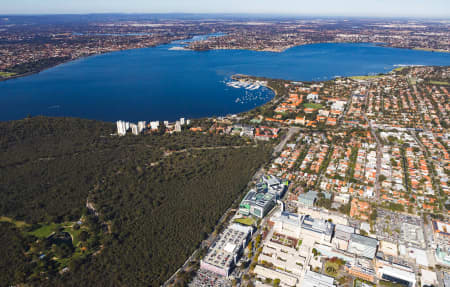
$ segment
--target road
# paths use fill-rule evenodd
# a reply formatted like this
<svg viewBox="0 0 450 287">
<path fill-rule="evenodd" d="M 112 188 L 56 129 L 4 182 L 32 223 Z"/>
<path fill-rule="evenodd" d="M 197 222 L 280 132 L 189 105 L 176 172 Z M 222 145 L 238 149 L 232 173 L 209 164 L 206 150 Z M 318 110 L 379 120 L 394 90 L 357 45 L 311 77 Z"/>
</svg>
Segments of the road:
<svg viewBox="0 0 450 287">
<path fill-rule="evenodd" d="M 443 213 L 443 215 L 449 214 L 445 206 L 445 201 L 444 203 L 442 199 L 442 195 L 440 192 L 440 188 L 438 184 L 441 180 L 437 178 L 434 167 L 434 163 L 432 159 L 431 155 L 428 150 L 425 146 L 418 138 L 416 132 L 411 132 L 411 134 L 415 140 L 420 146 L 425 156 L 426 161 L 429 168 L 431 172 L 430 173 L 431 175 L 433 188 L 437 195 L 439 195 L 439 200 L 441 204 Z"/>
<path fill-rule="evenodd" d="M 376 154 L 377 154 L 376 173 L 375 192 L 376 200 L 379 203 L 381 201 L 380 194 L 380 183 L 379 178 L 381 170 L 381 162 L 382 152 L 381 147 L 382 149 L 382 144 L 376 133 L 376 132 L 372 125 L 372 122 L 368 120 L 368 119 L 366 114 L 364 110 L 364 119 L 368 122 L 370 130 L 377 143 L 377 147 Z"/>
<path fill-rule="evenodd" d="M 291 139 L 292 136 L 300 131 L 300 128 L 298 127 L 290 127 L 284 139 L 275 147 L 273 152 L 273 156 L 275 156 L 282 151 L 287 142 Z"/>
</svg>

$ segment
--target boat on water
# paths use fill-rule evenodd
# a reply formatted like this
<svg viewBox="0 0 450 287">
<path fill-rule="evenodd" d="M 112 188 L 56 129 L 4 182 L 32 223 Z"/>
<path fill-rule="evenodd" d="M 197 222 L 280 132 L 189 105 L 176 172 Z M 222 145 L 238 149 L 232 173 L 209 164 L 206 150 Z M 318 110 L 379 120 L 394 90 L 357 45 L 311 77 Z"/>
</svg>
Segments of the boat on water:
<svg viewBox="0 0 450 287">
<path fill-rule="evenodd" d="M 260 88 L 261 86 L 262 85 L 258 82 L 240 81 L 231 81 L 225 84 L 227 85 L 227 86 L 235 88 L 243 88 L 247 90 L 256 90 Z"/>
</svg>

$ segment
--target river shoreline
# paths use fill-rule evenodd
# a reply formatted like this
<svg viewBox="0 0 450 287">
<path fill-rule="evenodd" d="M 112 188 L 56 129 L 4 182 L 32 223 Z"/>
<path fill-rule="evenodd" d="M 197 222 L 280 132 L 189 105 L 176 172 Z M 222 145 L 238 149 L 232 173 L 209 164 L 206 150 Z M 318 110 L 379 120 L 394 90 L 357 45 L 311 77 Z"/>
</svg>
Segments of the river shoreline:
<svg viewBox="0 0 450 287">
<path fill-rule="evenodd" d="M 370 44 L 381 47 L 397 49 L 421 51 L 435 53 L 450 53 L 450 51 L 414 47 L 410 48 L 403 48 L 395 47 L 374 42 L 356 42 L 358 43 L 350 42 L 319 42 L 315 43 L 307 43 L 299 45 L 268 49 L 260 49 L 238 48 L 240 47 L 232 48 L 220 48 L 222 47 L 207 49 L 199 49 L 191 48 L 187 45 L 178 49 L 175 47 L 169 49 L 175 51 L 192 51 L 196 52 L 219 51 L 237 51 L 241 50 L 244 51 L 264 52 L 273 53 L 283 53 L 290 49 L 307 45 L 324 44 Z M 102 55 L 124 51 L 130 51 L 134 50 L 155 48 L 160 47 L 166 45 L 172 44 L 178 41 L 183 41 L 190 40 L 197 36 L 194 37 L 168 42 L 146 47 L 139 48 L 135 48 L 116 50 L 88 55 L 66 60 L 51 66 L 39 70 L 13 76 L 5 78 L 0 77 L 0 82 L 4 82 L 10 80 L 21 78 L 41 73 L 42 72 L 59 66 L 68 63 L 83 59 L 97 56 Z M 364 75 L 357 75 L 360 76 L 366 76 Z M 200 36 L 204 35 L 197 35 Z"/>
</svg>

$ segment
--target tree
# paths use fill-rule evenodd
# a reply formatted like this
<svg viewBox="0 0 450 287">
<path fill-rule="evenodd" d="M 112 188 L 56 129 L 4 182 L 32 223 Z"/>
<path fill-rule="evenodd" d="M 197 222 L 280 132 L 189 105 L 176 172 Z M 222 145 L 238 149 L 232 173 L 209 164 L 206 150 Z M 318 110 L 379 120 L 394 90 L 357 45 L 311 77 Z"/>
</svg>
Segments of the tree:
<svg viewBox="0 0 450 287">
<path fill-rule="evenodd" d="M 86 231 L 84 230 L 80 232 L 79 236 L 79 240 L 83 242 L 85 242 L 89 237 L 89 233 Z"/>
</svg>

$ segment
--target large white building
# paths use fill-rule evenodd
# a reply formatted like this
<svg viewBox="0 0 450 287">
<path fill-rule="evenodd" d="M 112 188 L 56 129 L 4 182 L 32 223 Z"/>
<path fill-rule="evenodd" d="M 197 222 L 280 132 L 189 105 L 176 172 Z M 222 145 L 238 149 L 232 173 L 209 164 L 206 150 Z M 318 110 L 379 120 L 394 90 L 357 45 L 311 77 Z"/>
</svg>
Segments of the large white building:
<svg viewBox="0 0 450 287">
<path fill-rule="evenodd" d="M 270 219 L 273 224 L 274 232 L 282 234 L 291 237 L 299 239 L 301 234 L 301 229 L 302 217 L 299 215 L 287 212 L 282 212 L 274 215 Z"/>
<path fill-rule="evenodd" d="M 210 271 L 223 276 L 228 276 L 238 260 L 248 241 L 253 230 L 253 228 L 248 226 L 244 226 L 237 224 L 232 224 L 221 233 L 216 241 L 209 249 L 205 257 L 200 261 L 200 268 L 206 270 Z"/>
<path fill-rule="evenodd" d="M 311 271 L 307 270 L 302 282 L 302 287 L 334 287 L 334 278 L 329 276 L 324 275 Z"/>
<path fill-rule="evenodd" d="M 377 250 L 378 244 L 378 240 L 373 238 L 368 237 L 357 234 L 351 234 L 350 239 L 349 246 L 347 251 L 356 255 L 359 256 L 365 257 L 370 259 L 374 259 Z"/>
<path fill-rule="evenodd" d="M 175 126 L 175 130 L 173 131 L 177 132 L 181 132 L 181 125 L 180 121 L 176 121 Z"/>
<path fill-rule="evenodd" d="M 150 123 L 150 128 L 153 130 L 157 130 L 159 127 L 159 123 L 160 125 L 159 121 L 153 121 L 151 122 Z"/>
<path fill-rule="evenodd" d="M 334 229 L 334 224 L 328 221 L 320 219 L 315 219 L 309 216 L 305 216 L 302 218 L 301 231 L 301 237 L 307 237 L 315 239 L 318 242 L 325 242 L 330 243 L 332 237 Z"/>
<path fill-rule="evenodd" d="M 127 131 L 129 127 L 129 123 L 124 121 L 118 121 L 116 122 L 117 128 L 117 134 L 120 136 L 125 136 Z"/>
<path fill-rule="evenodd" d="M 271 218 L 274 228 L 274 232 L 282 234 L 291 237 L 299 239 L 300 238 L 306 238 L 313 239 L 317 242 L 321 242 L 330 243 L 333 234 L 334 228 L 334 224 L 326 220 L 320 219 L 315 219 L 306 214 L 302 216 L 295 214 L 287 212 L 275 213 Z"/>
<path fill-rule="evenodd" d="M 264 243 L 263 249 L 258 259 L 261 262 L 266 262 L 272 264 L 275 268 L 284 270 L 292 274 L 296 275 L 301 276 L 304 265 L 305 266 L 307 258 L 309 254 L 309 250 L 306 248 L 301 248 L 298 250 L 294 248 L 271 241 L 268 241 Z"/>
<path fill-rule="evenodd" d="M 131 128 L 133 136 L 134 135 L 139 135 L 138 126 L 139 125 L 134 124 L 130 124 L 130 128 Z"/>
<path fill-rule="evenodd" d="M 138 124 L 138 132 L 141 133 L 143 132 L 146 127 L 146 121 L 139 121 Z"/>
<path fill-rule="evenodd" d="M 402 284 L 408 287 L 414 287 L 416 284 L 416 276 L 413 269 L 407 266 L 398 265 L 387 261 L 381 260 L 377 260 L 376 266 L 377 264 L 376 272 L 378 278 L 389 281 Z"/>
<path fill-rule="evenodd" d="M 275 205 L 277 200 L 282 197 L 286 189 L 286 185 L 279 179 L 275 177 L 271 176 L 263 176 L 258 184 L 256 184 L 256 187 L 248 192 L 242 201 L 239 207 L 239 213 L 246 215 L 251 215 L 255 216 L 259 218 L 263 218 Z"/>
<path fill-rule="evenodd" d="M 280 286 L 285 287 L 289 287 L 293 286 L 300 287 L 300 278 L 297 276 L 284 271 L 270 269 L 260 265 L 257 265 L 253 271 L 255 275 L 259 278 L 264 279 L 273 279 L 271 280 L 279 279 L 280 281 Z"/>
</svg>

